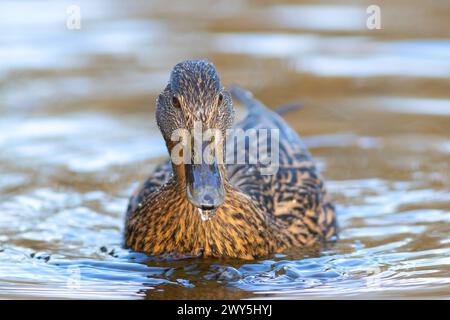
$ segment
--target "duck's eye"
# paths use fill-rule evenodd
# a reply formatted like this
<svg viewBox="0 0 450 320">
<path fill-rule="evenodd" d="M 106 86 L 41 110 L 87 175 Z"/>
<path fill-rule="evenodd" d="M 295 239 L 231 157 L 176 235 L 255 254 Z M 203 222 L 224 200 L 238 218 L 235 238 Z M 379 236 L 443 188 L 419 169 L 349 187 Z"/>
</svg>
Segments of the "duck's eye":
<svg viewBox="0 0 450 320">
<path fill-rule="evenodd" d="M 177 108 L 180 108 L 181 106 L 179 99 L 175 96 L 173 96 L 172 99 L 172 105 Z"/>
<path fill-rule="evenodd" d="M 221 105 L 223 101 L 223 95 L 221 92 L 218 97 L 218 105 Z"/>
</svg>

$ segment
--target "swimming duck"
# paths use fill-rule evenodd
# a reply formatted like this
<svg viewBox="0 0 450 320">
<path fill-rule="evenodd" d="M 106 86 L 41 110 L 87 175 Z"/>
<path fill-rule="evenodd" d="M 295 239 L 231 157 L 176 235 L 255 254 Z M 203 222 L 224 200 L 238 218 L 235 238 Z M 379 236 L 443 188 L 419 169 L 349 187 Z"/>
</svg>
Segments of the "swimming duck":
<svg viewBox="0 0 450 320">
<path fill-rule="evenodd" d="M 263 173 L 263 164 L 248 161 L 233 163 L 218 161 L 223 151 L 228 153 L 228 144 L 223 140 L 216 144 L 217 157 L 208 163 L 204 159 L 198 163 L 176 163 L 170 160 L 159 165 L 145 182 L 132 195 L 127 209 L 125 232 L 125 247 L 152 255 L 175 254 L 173 255 L 253 259 L 282 251 L 292 247 L 304 247 L 336 236 L 336 221 L 334 208 L 327 195 L 325 187 L 311 156 L 294 130 L 277 114 L 252 97 L 250 93 L 234 86 L 230 91 L 225 89 L 213 64 L 204 60 L 188 60 L 177 64 L 172 70 L 168 84 L 157 99 L 156 120 L 170 155 L 176 146 L 172 134 L 178 129 L 194 130 L 195 123 L 201 123 L 203 129 L 214 129 L 226 136 L 228 129 L 257 129 L 275 130 L 278 144 L 278 170 L 272 174 Z M 234 125 L 234 110 L 232 102 L 232 95 L 246 107 L 247 115 L 239 122 Z M 236 156 L 248 150 L 248 143 L 245 148 L 230 148 Z"/>
</svg>

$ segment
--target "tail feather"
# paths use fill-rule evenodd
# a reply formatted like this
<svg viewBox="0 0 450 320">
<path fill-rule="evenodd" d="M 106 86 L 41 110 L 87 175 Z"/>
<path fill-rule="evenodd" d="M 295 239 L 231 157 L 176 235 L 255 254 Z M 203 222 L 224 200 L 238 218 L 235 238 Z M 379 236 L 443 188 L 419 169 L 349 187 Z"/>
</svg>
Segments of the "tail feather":
<svg viewBox="0 0 450 320">
<path fill-rule="evenodd" d="M 280 106 L 273 110 L 270 110 L 261 103 L 261 102 L 254 98 L 252 93 L 236 85 L 231 85 L 230 90 L 232 96 L 242 103 L 245 106 L 249 113 L 259 113 L 263 111 L 273 111 L 279 115 L 283 115 L 292 111 L 300 109 L 304 107 L 304 104 L 301 102 L 295 102 Z"/>
<path fill-rule="evenodd" d="M 298 110 L 304 107 L 304 104 L 301 102 L 294 102 L 292 103 L 291 103 L 279 106 L 275 109 L 273 111 L 280 115 L 283 115 L 288 113 L 292 111 Z"/>
<path fill-rule="evenodd" d="M 233 96 L 243 104 L 247 109 L 249 113 L 260 112 L 267 109 L 262 103 L 254 98 L 252 93 L 236 85 L 232 85 L 231 87 L 230 85 L 230 91 L 232 95 Z"/>
</svg>

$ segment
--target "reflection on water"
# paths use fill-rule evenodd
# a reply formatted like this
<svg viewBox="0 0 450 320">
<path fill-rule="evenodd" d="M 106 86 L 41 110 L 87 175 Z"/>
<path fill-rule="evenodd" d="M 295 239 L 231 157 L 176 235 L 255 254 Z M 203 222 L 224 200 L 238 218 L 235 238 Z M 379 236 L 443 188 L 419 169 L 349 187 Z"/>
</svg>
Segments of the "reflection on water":
<svg viewBox="0 0 450 320">
<path fill-rule="evenodd" d="M 450 193 L 449 189 L 450 139 L 450 57 L 449 22 L 443 3 L 407 3 L 401 0 L 382 4 L 383 30 L 365 30 L 365 4 L 290 3 L 243 1 L 198 1 L 195 8 L 180 0 L 169 7 L 162 1 L 142 2 L 126 5 L 98 0 L 79 1 L 82 12 L 82 30 L 70 31 L 65 28 L 66 3 L 53 1 L 4 1 L 0 3 L 0 150 L 0 284 L 0 298 L 62 297 L 67 298 L 286 298 L 335 298 L 450 297 Z M 341 232 L 339 241 L 322 248 L 299 249 L 252 262 L 229 260 L 152 258 L 121 248 L 124 213 L 130 193 L 166 153 L 153 117 L 155 96 L 166 83 L 169 70 L 177 61 L 193 57 L 207 57 L 216 63 L 225 84 L 238 83 L 250 89 L 271 106 L 301 100 L 307 107 L 286 115 L 288 122 L 303 135 L 328 182 L 328 186 L 337 204 Z M 403 17 L 415 15 L 417 23 L 405 25 Z"/>
</svg>

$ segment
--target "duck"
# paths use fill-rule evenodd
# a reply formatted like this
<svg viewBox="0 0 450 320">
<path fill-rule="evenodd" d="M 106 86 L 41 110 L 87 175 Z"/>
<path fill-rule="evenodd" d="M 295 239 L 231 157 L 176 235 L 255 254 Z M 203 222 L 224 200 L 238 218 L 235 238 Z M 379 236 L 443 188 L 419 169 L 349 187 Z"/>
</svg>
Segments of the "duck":
<svg viewBox="0 0 450 320">
<path fill-rule="evenodd" d="M 237 86 L 223 87 L 215 66 L 207 60 L 186 60 L 175 65 L 171 71 L 168 84 L 157 98 L 155 115 L 157 124 L 166 144 L 170 159 L 159 164 L 150 175 L 136 190 L 130 198 L 126 215 L 124 243 L 127 248 L 153 256 L 170 255 L 251 260 L 283 252 L 290 248 L 301 248 L 337 239 L 337 226 L 335 208 L 326 190 L 324 182 L 311 155 L 298 135 L 281 116 L 253 97 L 251 93 Z M 278 153 L 275 169 L 270 169 L 267 163 L 251 161 L 244 157 L 244 161 L 219 161 L 225 158 L 236 159 L 251 148 L 250 141 L 240 147 L 230 148 L 226 139 L 206 140 L 214 143 L 212 158 L 189 161 L 193 159 L 195 138 L 187 138 L 181 149 L 179 140 L 174 139 L 173 134 L 179 130 L 189 133 L 194 131 L 196 124 L 200 124 L 202 133 L 209 129 L 226 137 L 229 131 L 248 132 L 274 132 L 266 145 L 272 146 L 272 141 L 276 142 L 273 151 Z M 235 121 L 233 98 L 245 106 L 246 114 L 240 121 Z M 172 156 L 176 148 L 183 161 L 175 161 Z M 256 134 L 256 145 L 261 144 L 262 134 Z M 200 142 L 200 151 L 205 146 Z"/>
</svg>

